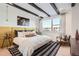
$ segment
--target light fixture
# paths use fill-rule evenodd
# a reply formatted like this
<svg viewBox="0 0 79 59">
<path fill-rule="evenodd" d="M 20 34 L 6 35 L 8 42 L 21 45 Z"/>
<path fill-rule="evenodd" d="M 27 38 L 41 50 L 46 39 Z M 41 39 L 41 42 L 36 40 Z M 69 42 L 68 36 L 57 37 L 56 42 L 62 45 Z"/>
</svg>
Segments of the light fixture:
<svg viewBox="0 0 79 59">
<path fill-rule="evenodd" d="M 6 22 L 8 22 L 8 4 L 6 7 Z"/>
</svg>

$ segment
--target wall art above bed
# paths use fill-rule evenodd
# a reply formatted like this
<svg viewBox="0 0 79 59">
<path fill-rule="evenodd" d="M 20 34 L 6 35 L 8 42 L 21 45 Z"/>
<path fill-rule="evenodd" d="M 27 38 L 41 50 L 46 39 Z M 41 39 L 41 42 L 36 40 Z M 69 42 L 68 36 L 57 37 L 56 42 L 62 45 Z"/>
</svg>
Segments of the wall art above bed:
<svg viewBox="0 0 79 59">
<path fill-rule="evenodd" d="M 19 16 L 17 16 L 17 25 L 24 26 L 29 26 L 29 24 L 30 20 L 27 18 Z"/>
</svg>

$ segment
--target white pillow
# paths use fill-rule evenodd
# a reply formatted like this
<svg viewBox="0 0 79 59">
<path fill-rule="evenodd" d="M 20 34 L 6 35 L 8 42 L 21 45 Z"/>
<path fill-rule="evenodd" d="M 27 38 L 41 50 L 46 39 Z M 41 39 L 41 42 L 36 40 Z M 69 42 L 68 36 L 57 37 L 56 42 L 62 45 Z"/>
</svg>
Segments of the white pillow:
<svg viewBox="0 0 79 59">
<path fill-rule="evenodd" d="M 25 37 L 25 36 L 24 32 L 18 32 L 18 37 Z"/>
<path fill-rule="evenodd" d="M 24 32 L 24 36 L 27 37 L 32 37 L 37 35 L 35 31 L 30 32 L 32 31 L 30 31 L 26 31 L 28 32 Z"/>
</svg>

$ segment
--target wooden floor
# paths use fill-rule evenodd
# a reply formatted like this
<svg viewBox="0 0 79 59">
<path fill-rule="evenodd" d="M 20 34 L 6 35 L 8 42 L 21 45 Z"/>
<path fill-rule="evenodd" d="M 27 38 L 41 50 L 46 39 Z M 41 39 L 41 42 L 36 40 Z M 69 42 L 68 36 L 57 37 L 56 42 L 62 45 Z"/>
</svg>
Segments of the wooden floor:
<svg viewBox="0 0 79 59">
<path fill-rule="evenodd" d="M 70 47 L 68 46 L 61 46 L 57 54 L 55 55 L 58 56 L 71 56 L 70 53 Z"/>
<path fill-rule="evenodd" d="M 70 56 L 70 47 L 68 46 L 61 46 L 59 49 L 59 50 L 56 56 Z M 11 56 L 10 52 L 6 49 L 8 48 L 3 48 L 5 49 L 0 49 L 0 56 Z"/>
<path fill-rule="evenodd" d="M 10 52 L 6 49 L 8 48 L 2 48 L 4 49 L 0 49 L 0 56 L 11 56 Z"/>
</svg>

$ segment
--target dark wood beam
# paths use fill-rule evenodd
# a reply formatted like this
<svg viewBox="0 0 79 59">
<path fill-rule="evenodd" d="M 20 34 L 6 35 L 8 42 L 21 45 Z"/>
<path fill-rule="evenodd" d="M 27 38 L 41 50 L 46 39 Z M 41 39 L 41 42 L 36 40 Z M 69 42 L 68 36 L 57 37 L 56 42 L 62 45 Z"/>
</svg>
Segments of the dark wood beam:
<svg viewBox="0 0 79 59">
<path fill-rule="evenodd" d="M 43 17 L 36 14 L 20 6 L 13 3 L 11 4 L 7 3 L 7 4 L 17 8 L 21 10 L 29 13 L 38 17 L 43 18 Z"/>
<path fill-rule="evenodd" d="M 74 7 L 76 4 L 77 3 L 71 3 L 71 7 Z"/>
<path fill-rule="evenodd" d="M 33 3 L 27 3 L 32 6 L 38 10 L 44 13 L 49 17 L 51 16 L 42 9 L 35 4 Z"/>
<path fill-rule="evenodd" d="M 54 9 L 59 16 L 60 13 L 56 5 L 54 4 L 56 3 L 50 3 L 50 4 Z"/>
</svg>

